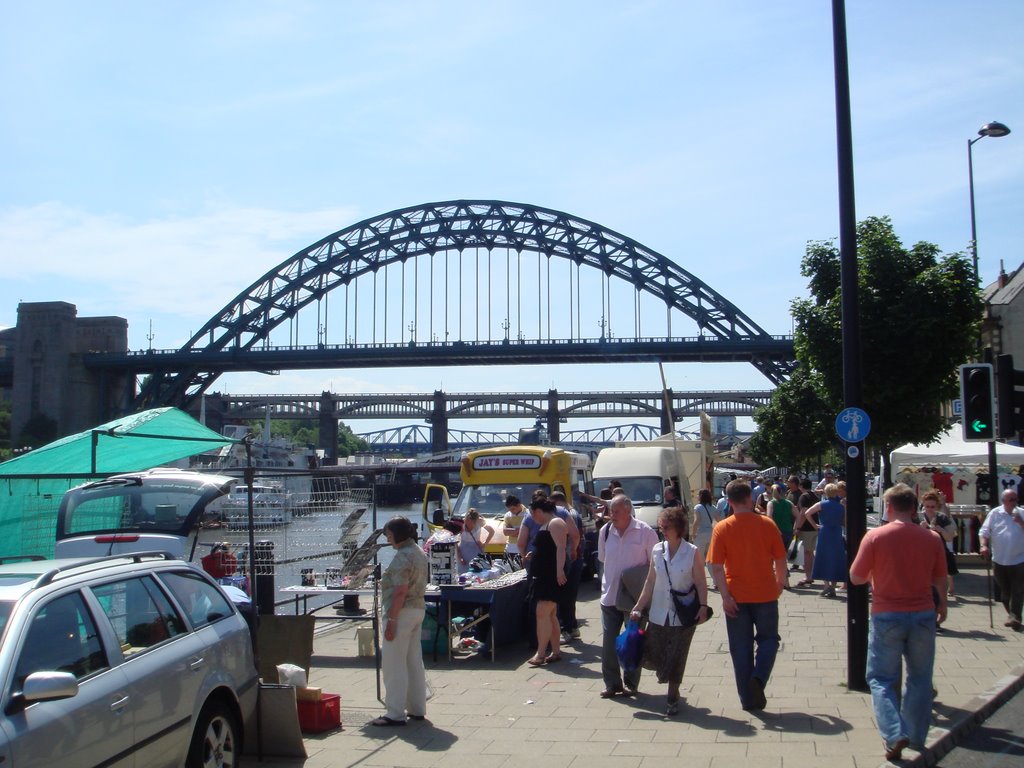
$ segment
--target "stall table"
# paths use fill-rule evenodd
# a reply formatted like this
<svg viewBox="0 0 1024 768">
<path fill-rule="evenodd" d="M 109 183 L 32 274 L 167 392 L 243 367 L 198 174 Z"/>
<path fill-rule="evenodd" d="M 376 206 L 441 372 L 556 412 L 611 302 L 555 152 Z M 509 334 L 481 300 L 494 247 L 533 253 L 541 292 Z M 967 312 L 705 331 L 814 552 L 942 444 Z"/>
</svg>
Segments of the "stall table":
<svg viewBox="0 0 1024 768">
<path fill-rule="evenodd" d="M 495 658 L 495 650 L 497 646 L 523 641 L 524 637 L 523 607 L 527 597 L 528 584 L 525 570 L 520 570 L 491 581 L 470 585 L 429 585 L 425 599 L 438 605 L 438 616 L 446 616 L 448 624 L 448 655 L 451 659 L 453 633 L 460 633 L 486 619 L 490 620 L 490 646 L 492 662 Z M 483 614 L 470 623 L 454 629 L 451 622 L 455 617 L 452 606 L 456 603 L 468 603 L 484 607 Z"/>
</svg>

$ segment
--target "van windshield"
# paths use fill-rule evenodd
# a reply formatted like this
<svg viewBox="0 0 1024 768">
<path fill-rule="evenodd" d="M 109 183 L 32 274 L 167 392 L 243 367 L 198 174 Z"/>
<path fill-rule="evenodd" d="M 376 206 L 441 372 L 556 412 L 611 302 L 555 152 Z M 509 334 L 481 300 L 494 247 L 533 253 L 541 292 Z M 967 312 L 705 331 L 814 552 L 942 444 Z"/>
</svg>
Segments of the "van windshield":
<svg viewBox="0 0 1024 768">
<path fill-rule="evenodd" d="M 634 505 L 662 504 L 663 496 L 663 490 L 662 479 L 655 477 L 620 477 L 620 481 L 624 490 Z"/>
<path fill-rule="evenodd" d="M 541 483 L 506 483 L 491 485 L 464 485 L 454 504 L 453 517 L 464 517 L 470 508 L 474 508 L 483 516 L 487 518 L 504 515 L 507 510 L 505 506 L 505 498 L 510 495 L 516 497 L 528 508 L 534 491 L 539 489 L 547 493 L 551 492 L 549 485 Z"/>
</svg>

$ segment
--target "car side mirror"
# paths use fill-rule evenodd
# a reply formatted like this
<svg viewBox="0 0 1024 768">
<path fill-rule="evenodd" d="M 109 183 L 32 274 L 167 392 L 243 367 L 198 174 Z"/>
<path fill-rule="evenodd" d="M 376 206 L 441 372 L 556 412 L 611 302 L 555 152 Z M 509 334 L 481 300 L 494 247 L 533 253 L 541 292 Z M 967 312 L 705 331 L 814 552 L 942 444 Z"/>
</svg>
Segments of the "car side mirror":
<svg viewBox="0 0 1024 768">
<path fill-rule="evenodd" d="M 36 701 L 61 699 L 73 697 L 79 692 L 79 685 L 75 675 L 69 672 L 49 671 L 42 671 L 29 674 L 22 687 L 21 696 L 27 704 Z"/>
</svg>

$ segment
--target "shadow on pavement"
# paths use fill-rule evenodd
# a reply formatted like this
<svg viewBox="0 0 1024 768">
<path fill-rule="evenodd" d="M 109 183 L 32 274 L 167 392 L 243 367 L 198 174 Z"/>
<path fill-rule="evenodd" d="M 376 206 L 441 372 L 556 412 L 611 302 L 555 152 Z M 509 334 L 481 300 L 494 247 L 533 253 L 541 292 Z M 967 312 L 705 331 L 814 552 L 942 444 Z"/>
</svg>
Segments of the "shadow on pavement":
<svg viewBox="0 0 1024 768">
<path fill-rule="evenodd" d="M 849 722 L 837 717 L 824 716 L 798 712 L 790 712 L 776 713 L 767 710 L 759 712 L 750 712 L 751 716 L 756 718 L 762 722 L 764 730 L 791 733 L 812 733 L 825 736 L 838 734 L 850 731 L 854 728 Z"/>
</svg>

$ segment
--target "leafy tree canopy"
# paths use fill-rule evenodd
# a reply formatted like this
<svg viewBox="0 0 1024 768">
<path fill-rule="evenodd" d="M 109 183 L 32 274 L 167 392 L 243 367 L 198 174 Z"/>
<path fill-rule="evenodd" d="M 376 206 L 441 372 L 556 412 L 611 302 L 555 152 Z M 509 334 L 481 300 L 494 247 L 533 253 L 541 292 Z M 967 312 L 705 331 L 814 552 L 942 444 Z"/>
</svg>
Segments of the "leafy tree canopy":
<svg viewBox="0 0 1024 768">
<path fill-rule="evenodd" d="M 833 447 L 835 439 L 828 416 L 829 407 L 822 392 L 821 376 L 804 365 L 797 368 L 793 375 L 774 390 L 768 404 L 755 412 L 753 417 L 758 429 L 749 441 L 750 454 L 762 466 L 775 465 L 793 468 L 809 468 L 814 460 Z"/>
<path fill-rule="evenodd" d="M 17 448 L 28 447 L 37 448 L 47 444 L 57 439 L 57 422 L 42 413 L 36 413 L 27 420 L 22 429 L 17 441 Z"/>
<path fill-rule="evenodd" d="M 319 445 L 319 430 L 318 423 L 313 419 L 301 420 L 293 420 L 289 419 L 277 420 L 271 419 L 271 432 L 273 437 L 280 437 L 297 444 L 315 446 Z M 365 452 L 370 450 L 369 443 L 356 436 L 348 426 L 343 423 L 339 423 L 337 444 L 338 456 L 343 457 L 351 455 L 357 452 Z M 251 421 L 250 425 L 257 436 L 262 434 L 264 421 Z"/>
<path fill-rule="evenodd" d="M 11 457 L 13 447 L 11 443 L 11 404 L 9 400 L 0 399 L 0 461 L 5 460 Z"/>
<path fill-rule="evenodd" d="M 858 279 L 862 361 L 863 406 L 873 420 L 870 441 L 886 453 L 899 444 L 934 440 L 946 426 L 939 407 L 958 393 L 957 368 L 975 352 L 983 306 L 969 259 L 962 254 L 940 256 L 936 245 L 921 242 L 908 249 L 901 244 L 888 217 L 871 217 L 859 223 L 857 230 Z M 829 420 L 843 405 L 841 327 L 840 252 L 833 241 L 809 243 L 800 271 L 809 279 L 809 298 L 795 300 L 791 306 L 796 324 L 795 344 L 798 361 L 821 378 L 820 392 L 828 408 Z"/>
</svg>

